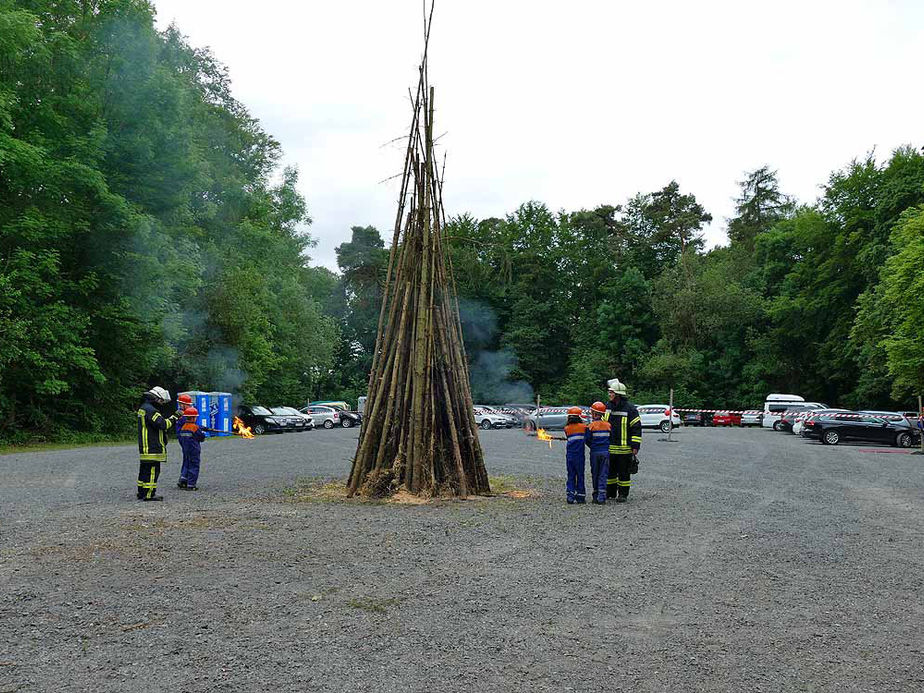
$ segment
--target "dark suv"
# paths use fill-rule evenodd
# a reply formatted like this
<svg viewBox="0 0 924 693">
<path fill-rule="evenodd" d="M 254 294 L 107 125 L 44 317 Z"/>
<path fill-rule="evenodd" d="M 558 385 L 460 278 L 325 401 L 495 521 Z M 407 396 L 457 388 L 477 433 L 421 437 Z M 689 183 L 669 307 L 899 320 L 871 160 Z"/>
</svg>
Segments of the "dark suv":
<svg viewBox="0 0 924 693">
<path fill-rule="evenodd" d="M 806 437 L 819 439 L 823 444 L 836 445 L 842 441 L 851 440 L 883 443 L 905 448 L 913 446 L 919 439 L 919 434 L 909 421 L 898 415 L 883 414 L 879 415 L 860 413 L 834 413 L 830 414 L 818 414 L 805 420 L 803 432 Z"/>
</svg>

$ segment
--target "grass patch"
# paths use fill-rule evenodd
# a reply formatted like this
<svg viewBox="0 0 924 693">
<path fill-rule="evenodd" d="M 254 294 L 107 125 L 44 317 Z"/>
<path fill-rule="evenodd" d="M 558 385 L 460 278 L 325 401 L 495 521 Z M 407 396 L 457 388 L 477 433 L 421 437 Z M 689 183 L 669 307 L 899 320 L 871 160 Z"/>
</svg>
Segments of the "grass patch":
<svg viewBox="0 0 924 693">
<path fill-rule="evenodd" d="M 386 614 L 390 607 L 396 606 L 400 603 L 400 599 L 396 598 L 355 597 L 347 600 L 347 605 L 352 608 L 358 609 L 369 613 L 382 614 Z"/>
<path fill-rule="evenodd" d="M 493 476 L 488 478 L 493 495 L 519 499 L 537 497 L 539 493 L 529 479 L 525 478 L 508 476 Z"/>
<path fill-rule="evenodd" d="M 429 497 L 412 495 L 403 489 L 388 497 L 368 497 L 358 493 L 351 498 L 347 497 L 347 487 L 343 481 L 322 481 L 315 479 L 297 479 L 294 484 L 283 489 L 281 501 L 291 503 L 341 503 L 345 502 L 380 505 L 398 505 L 409 506 L 430 504 L 436 502 L 458 500 L 450 496 Z M 489 477 L 492 492 L 490 497 L 500 497 L 518 499 L 538 497 L 537 483 L 528 478 L 505 476 Z M 485 498 L 489 496 L 471 496 L 472 499 Z"/>
<path fill-rule="evenodd" d="M 137 442 L 135 438 L 104 438 L 104 439 L 75 442 L 32 442 L 20 444 L 8 444 L 0 445 L 0 455 L 4 455 L 24 453 L 75 449 L 89 447 L 112 447 L 129 445 Z"/>
</svg>

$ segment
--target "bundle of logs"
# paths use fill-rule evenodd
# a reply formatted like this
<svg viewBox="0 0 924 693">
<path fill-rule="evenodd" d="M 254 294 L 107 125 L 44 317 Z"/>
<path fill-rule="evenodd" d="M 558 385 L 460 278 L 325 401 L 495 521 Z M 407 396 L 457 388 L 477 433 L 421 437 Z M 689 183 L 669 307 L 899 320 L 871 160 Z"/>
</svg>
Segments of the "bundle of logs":
<svg viewBox="0 0 924 693">
<path fill-rule="evenodd" d="M 434 154 L 434 89 L 428 84 L 426 48 L 430 31 L 428 22 L 416 96 L 412 94 L 413 112 L 389 261 L 363 425 L 348 484 L 349 495 L 387 496 L 401 489 L 416 495 L 465 497 L 490 491 L 474 417 L 456 293 L 451 267 L 444 246 L 445 217 L 442 200 L 442 180 Z"/>
</svg>

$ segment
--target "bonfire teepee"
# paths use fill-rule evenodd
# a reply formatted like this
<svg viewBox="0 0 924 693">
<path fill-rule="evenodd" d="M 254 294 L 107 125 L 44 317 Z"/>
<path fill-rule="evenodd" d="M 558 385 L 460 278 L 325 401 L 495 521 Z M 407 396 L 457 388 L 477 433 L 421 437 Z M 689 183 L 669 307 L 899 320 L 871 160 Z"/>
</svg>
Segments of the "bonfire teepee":
<svg viewBox="0 0 924 693">
<path fill-rule="evenodd" d="M 445 217 L 442 200 L 442 180 L 434 154 L 434 91 L 427 79 L 427 50 L 432 13 L 425 27 L 424 49 L 416 95 L 412 94 L 413 111 L 371 373 L 363 425 L 348 484 L 349 494 L 387 495 L 402 488 L 415 495 L 446 495 L 463 496 L 490 492 L 489 485 L 473 413 L 468 372 L 452 270 L 444 248 Z"/>
</svg>

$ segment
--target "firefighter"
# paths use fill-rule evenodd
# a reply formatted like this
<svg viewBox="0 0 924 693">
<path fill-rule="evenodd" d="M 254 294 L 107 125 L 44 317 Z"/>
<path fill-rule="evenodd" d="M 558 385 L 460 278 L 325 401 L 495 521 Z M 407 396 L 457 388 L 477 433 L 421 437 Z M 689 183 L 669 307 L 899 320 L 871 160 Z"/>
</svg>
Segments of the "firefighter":
<svg viewBox="0 0 924 693">
<path fill-rule="evenodd" d="M 582 419 L 582 411 L 580 407 L 570 407 L 567 413 L 567 422 L 564 430 L 566 438 L 566 464 L 567 474 L 566 491 L 568 504 L 584 504 L 586 499 L 584 475 L 585 469 L 585 445 L 587 426 Z"/>
<path fill-rule="evenodd" d="M 172 401 L 169 392 L 158 386 L 144 393 L 144 400 L 137 412 L 138 426 L 138 438 L 140 458 L 140 467 L 137 484 L 137 498 L 143 501 L 162 501 L 163 497 L 156 495 L 157 480 L 159 476 L 161 463 L 166 461 L 167 431 L 172 428 L 180 415 L 179 411 L 166 418 L 158 411 L 157 406 L 162 406 Z"/>
<path fill-rule="evenodd" d="M 184 410 L 184 421 L 177 431 L 177 439 L 183 451 L 183 462 L 177 487 L 193 491 L 198 490 L 197 483 L 200 468 L 201 456 L 201 444 L 205 439 L 205 434 L 196 422 L 199 413 L 196 408 L 190 406 Z"/>
<path fill-rule="evenodd" d="M 609 448 L 611 432 L 610 421 L 602 420 L 607 410 L 605 405 L 601 401 L 593 402 L 591 407 L 593 419 L 586 434 L 586 444 L 590 449 L 590 458 L 592 482 L 592 503 L 597 504 L 605 504 L 607 495 L 607 487 L 609 472 Z"/>
<path fill-rule="evenodd" d="M 637 455 L 640 448 L 642 431 L 640 415 L 637 409 L 628 399 L 625 385 L 616 378 L 607 382 L 609 398 L 603 418 L 611 424 L 609 455 L 610 453 L 607 487 L 607 498 L 614 498 L 617 503 L 627 501 L 631 483 L 631 473 L 637 471 Z"/>
</svg>

